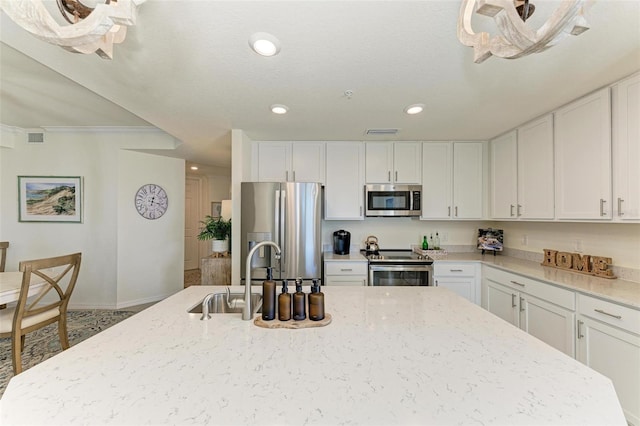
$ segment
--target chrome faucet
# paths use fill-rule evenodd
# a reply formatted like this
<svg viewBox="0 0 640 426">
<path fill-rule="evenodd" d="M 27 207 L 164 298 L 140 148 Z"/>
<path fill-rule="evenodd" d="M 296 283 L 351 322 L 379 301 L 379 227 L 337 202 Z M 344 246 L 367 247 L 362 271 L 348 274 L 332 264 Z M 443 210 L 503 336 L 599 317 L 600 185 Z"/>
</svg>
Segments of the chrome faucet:
<svg viewBox="0 0 640 426">
<path fill-rule="evenodd" d="M 262 247 L 269 245 L 274 247 L 276 251 L 275 255 L 275 259 L 280 259 L 281 251 L 280 247 L 276 243 L 272 241 L 262 241 L 255 245 L 249 252 L 247 256 L 246 263 L 246 270 L 245 293 L 245 303 L 243 307 L 242 314 L 242 320 L 251 320 L 253 315 L 251 303 L 251 260 L 256 251 Z"/>
</svg>

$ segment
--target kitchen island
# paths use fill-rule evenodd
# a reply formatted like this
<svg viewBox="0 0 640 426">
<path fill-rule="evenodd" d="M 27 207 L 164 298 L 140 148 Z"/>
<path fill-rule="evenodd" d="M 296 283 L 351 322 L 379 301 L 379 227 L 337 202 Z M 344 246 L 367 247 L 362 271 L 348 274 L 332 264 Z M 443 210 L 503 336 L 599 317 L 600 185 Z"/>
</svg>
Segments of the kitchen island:
<svg viewBox="0 0 640 426">
<path fill-rule="evenodd" d="M 611 380 L 443 288 L 385 287 L 323 287 L 327 309 L 334 321 L 326 327 L 296 330 L 259 328 L 250 321 L 242 321 L 239 314 L 215 314 L 210 321 L 200 321 L 199 316 L 186 311 L 208 293 L 224 291 L 223 287 L 192 286 L 13 378 L 0 402 L 0 423 L 4 425 L 23 424 L 181 424 L 279 424 L 370 424 L 535 424 L 626 425 Z"/>
</svg>

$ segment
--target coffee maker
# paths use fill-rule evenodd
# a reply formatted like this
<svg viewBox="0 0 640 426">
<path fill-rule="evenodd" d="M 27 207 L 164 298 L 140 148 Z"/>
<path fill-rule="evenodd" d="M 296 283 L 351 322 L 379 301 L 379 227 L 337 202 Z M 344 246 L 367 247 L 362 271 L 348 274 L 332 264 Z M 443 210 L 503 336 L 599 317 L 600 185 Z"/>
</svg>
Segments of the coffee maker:
<svg viewBox="0 0 640 426">
<path fill-rule="evenodd" d="M 343 230 L 338 230 L 333 233 L 333 238 L 334 254 L 341 255 L 349 255 L 350 239 L 350 232 Z"/>
</svg>

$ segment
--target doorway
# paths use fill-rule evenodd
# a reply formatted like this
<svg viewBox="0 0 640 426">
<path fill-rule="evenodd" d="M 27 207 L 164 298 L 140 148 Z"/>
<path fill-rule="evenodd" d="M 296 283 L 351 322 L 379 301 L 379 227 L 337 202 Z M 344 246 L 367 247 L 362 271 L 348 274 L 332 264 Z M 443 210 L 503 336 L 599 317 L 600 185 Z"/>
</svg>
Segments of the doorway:
<svg viewBox="0 0 640 426">
<path fill-rule="evenodd" d="M 185 241 L 184 270 L 188 270 L 199 269 L 200 258 L 199 247 L 200 245 L 197 236 L 199 232 L 199 224 L 201 219 L 202 205 L 202 187 L 203 185 L 202 178 L 194 176 L 187 176 L 185 183 Z"/>
</svg>

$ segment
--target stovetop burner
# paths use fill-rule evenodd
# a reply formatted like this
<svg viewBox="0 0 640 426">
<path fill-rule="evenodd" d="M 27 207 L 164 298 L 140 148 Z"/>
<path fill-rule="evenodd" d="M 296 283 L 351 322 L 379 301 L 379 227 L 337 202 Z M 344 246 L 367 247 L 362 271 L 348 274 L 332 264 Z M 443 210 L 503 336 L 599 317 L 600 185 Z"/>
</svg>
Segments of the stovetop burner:
<svg viewBox="0 0 640 426">
<path fill-rule="evenodd" d="M 411 250 L 380 250 L 376 253 L 368 253 L 364 250 L 363 253 L 368 260 L 372 263 L 411 263 L 432 264 L 433 260 L 429 256 L 417 254 Z"/>
</svg>

